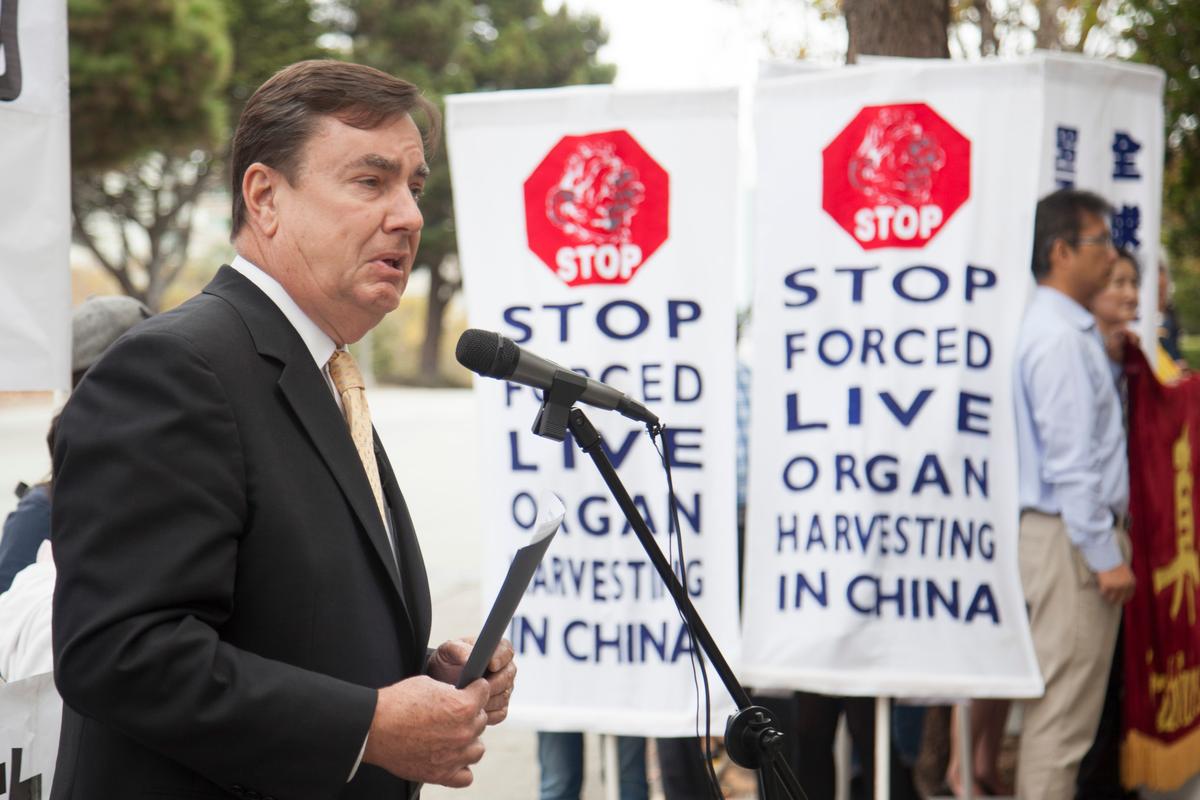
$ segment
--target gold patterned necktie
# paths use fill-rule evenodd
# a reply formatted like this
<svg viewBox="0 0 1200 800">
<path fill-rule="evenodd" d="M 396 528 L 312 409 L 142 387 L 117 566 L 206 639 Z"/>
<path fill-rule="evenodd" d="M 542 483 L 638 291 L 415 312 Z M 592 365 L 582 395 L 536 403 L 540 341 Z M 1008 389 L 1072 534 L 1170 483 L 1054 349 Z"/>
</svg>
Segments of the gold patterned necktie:
<svg viewBox="0 0 1200 800">
<path fill-rule="evenodd" d="M 386 517 L 378 466 L 374 453 L 372 427 L 366 399 L 363 379 L 355 360 L 348 351 L 336 350 L 328 361 L 329 374 L 342 401 L 343 411 L 354 444 L 365 471 L 386 529 Z"/>
</svg>

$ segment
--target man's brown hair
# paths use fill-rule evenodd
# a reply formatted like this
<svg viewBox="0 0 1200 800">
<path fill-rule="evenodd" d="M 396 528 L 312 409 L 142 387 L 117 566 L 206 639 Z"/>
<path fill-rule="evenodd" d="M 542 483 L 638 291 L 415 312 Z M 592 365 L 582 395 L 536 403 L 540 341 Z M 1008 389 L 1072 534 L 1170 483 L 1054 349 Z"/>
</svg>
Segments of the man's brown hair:
<svg viewBox="0 0 1200 800">
<path fill-rule="evenodd" d="M 1062 188 L 1042 198 L 1036 206 L 1034 232 L 1034 245 L 1031 262 L 1031 269 L 1035 279 L 1040 281 L 1048 277 L 1051 270 L 1050 255 L 1055 242 L 1061 240 L 1073 247 L 1077 246 L 1086 215 L 1091 215 L 1103 221 L 1107 220 L 1113 211 L 1112 206 L 1102 197 L 1090 191 L 1068 188 Z"/>
<path fill-rule="evenodd" d="M 250 166 L 258 162 L 277 170 L 294 186 L 297 180 L 303 147 L 312 135 L 320 117 L 330 116 L 352 127 L 370 130 L 417 109 L 426 119 L 425 143 L 427 149 L 433 150 L 439 136 L 440 116 L 435 106 L 412 84 L 371 67 L 333 60 L 309 60 L 293 64 L 279 71 L 259 87 L 242 111 L 231 149 L 232 237 L 236 236 L 246 221 L 246 208 L 242 192 L 243 177 Z"/>
</svg>

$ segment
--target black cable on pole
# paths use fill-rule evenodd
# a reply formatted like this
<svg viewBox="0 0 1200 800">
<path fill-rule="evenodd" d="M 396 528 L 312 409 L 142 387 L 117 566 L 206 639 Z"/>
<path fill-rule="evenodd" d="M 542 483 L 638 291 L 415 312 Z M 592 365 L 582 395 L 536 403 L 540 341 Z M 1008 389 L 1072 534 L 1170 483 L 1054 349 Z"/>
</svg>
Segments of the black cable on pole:
<svg viewBox="0 0 1200 800">
<path fill-rule="evenodd" d="M 701 686 L 703 694 L 704 724 L 703 751 L 706 775 L 715 800 L 725 800 L 713 763 L 711 724 L 711 690 L 702 652 L 686 615 L 677 606 L 677 612 L 682 620 L 688 633 L 690 645 L 689 652 L 694 684 L 697 689 L 697 707 L 700 702 Z M 678 542 L 680 580 L 686 593 L 688 587 L 686 558 L 684 552 L 682 530 L 678 514 L 678 501 L 674 488 L 670 457 L 670 448 L 664 425 L 649 426 L 649 433 L 659 455 L 667 479 L 670 523 L 675 535 L 674 539 L 668 534 L 668 543 Z M 702 682 L 697 686 L 696 671 L 698 663 Z M 697 718 L 696 735 L 700 739 L 699 722 Z M 661 449 L 658 445 L 661 437 Z"/>
<path fill-rule="evenodd" d="M 698 643 L 740 710 L 730 717 L 726 730 L 727 753 L 736 764 L 757 769 L 772 769 L 780 780 L 787 797 L 797 800 L 807 797 L 781 752 L 783 735 L 774 725 L 773 717 L 767 709 L 753 705 L 746 690 L 742 687 L 678 580 L 629 494 L 604 451 L 602 437 L 579 408 L 570 408 L 567 423 L 576 443 L 589 455 L 677 606 L 687 621 L 694 643 Z M 560 416 L 572 399 L 560 405 L 554 401 L 556 393 L 554 385 L 545 395 L 539 420 L 549 414 Z"/>
</svg>

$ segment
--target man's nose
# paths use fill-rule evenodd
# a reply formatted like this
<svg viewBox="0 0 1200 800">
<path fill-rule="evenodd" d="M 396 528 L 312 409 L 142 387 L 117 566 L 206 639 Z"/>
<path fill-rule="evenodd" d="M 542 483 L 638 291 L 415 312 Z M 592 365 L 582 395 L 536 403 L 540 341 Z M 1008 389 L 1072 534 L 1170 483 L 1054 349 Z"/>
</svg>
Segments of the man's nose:
<svg viewBox="0 0 1200 800">
<path fill-rule="evenodd" d="M 384 222 L 386 229 L 390 231 L 400 231 L 419 232 L 423 226 L 423 215 L 418 204 L 417 199 L 412 190 L 406 188 L 398 193 L 389 210 Z"/>
</svg>

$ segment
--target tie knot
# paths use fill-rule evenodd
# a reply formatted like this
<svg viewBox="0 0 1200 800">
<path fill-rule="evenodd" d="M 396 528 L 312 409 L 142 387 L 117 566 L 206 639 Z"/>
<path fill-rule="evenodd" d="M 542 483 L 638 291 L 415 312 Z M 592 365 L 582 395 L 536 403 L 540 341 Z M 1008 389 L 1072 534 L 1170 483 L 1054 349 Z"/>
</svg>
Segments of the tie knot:
<svg viewBox="0 0 1200 800">
<path fill-rule="evenodd" d="M 328 362 L 329 373 L 336 389 L 340 394 L 352 389 L 365 389 L 361 373 L 352 355 L 348 351 L 338 350 L 333 353 Z"/>
</svg>

